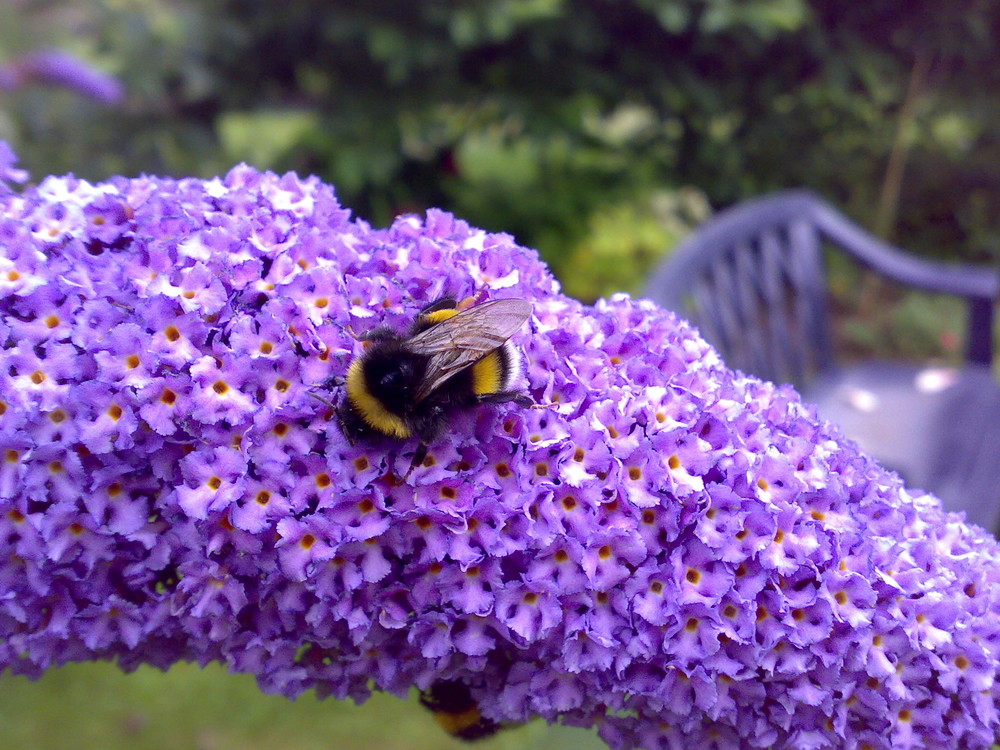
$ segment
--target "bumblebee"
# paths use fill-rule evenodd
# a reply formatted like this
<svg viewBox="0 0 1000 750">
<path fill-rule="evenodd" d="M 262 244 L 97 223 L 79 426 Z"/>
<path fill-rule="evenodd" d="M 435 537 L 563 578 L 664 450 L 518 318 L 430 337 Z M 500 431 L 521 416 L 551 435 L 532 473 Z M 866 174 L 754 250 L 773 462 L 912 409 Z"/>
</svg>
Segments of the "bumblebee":
<svg viewBox="0 0 1000 750">
<path fill-rule="evenodd" d="M 436 722 L 449 734 L 463 740 L 472 741 L 490 737 L 505 727 L 494 721 L 484 717 L 466 685 L 457 681 L 436 681 L 428 690 L 421 692 L 420 703 L 431 711 Z"/>
<path fill-rule="evenodd" d="M 534 403 L 527 395 L 513 386 L 522 373 L 520 355 L 508 340 L 525 324 L 531 313 L 530 303 L 522 299 L 500 299 L 462 309 L 454 298 L 440 299 L 422 310 L 405 336 L 383 325 L 361 338 L 369 344 L 363 353 L 351 361 L 346 378 L 346 394 L 338 413 L 345 435 L 352 441 L 379 435 L 398 440 L 418 438 L 421 442 L 410 469 L 423 461 L 429 443 L 438 437 L 456 411 L 482 404 L 515 403 L 526 408 Z"/>
</svg>

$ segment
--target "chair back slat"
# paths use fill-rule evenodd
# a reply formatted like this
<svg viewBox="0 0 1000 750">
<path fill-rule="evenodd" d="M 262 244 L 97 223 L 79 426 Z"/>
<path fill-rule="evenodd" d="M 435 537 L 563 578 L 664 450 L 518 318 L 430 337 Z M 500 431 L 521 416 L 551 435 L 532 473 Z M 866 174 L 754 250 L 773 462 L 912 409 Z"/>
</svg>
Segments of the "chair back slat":
<svg viewBox="0 0 1000 750">
<path fill-rule="evenodd" d="M 790 382 L 801 382 L 808 367 L 809 357 L 808 349 L 809 341 L 803 336 L 798 308 L 798 298 L 800 294 L 800 280 L 793 271 L 792 261 L 794 257 L 789 238 L 785 232 L 774 229 L 762 232 L 759 242 L 761 281 L 763 296 L 762 305 L 767 312 L 765 322 L 769 327 L 769 344 L 773 352 L 766 369 L 774 379 Z"/>
<path fill-rule="evenodd" d="M 740 345 L 740 317 L 735 297 L 733 268 L 727 263 L 720 262 L 712 265 L 712 275 L 706 278 L 707 288 L 711 289 L 711 295 L 705 299 L 705 303 L 712 306 L 716 312 L 716 321 L 721 341 L 728 351 L 733 352 L 737 360 L 742 352 Z"/>
<path fill-rule="evenodd" d="M 809 365 L 797 383 L 803 383 L 823 372 L 832 370 L 835 365 L 828 311 L 827 292 L 822 253 L 822 239 L 817 228 L 804 219 L 793 221 L 789 228 L 789 260 L 793 267 L 792 273 L 797 277 L 797 312 L 801 333 L 807 343 L 805 347 L 810 355 Z"/>
<path fill-rule="evenodd" d="M 759 266 L 755 259 L 756 249 L 750 242 L 740 242 L 733 248 L 732 255 L 727 259 L 735 280 L 734 301 L 738 311 L 737 328 L 732 334 L 740 353 L 741 368 L 751 372 L 767 366 L 772 348 L 767 340 L 767 327 L 762 325 L 762 313 L 757 281 L 757 270 Z"/>
<path fill-rule="evenodd" d="M 707 340 L 714 342 L 718 342 L 717 347 L 729 349 L 729 339 L 726 333 L 727 327 L 725 320 L 726 314 L 725 306 L 716 304 L 715 300 L 719 299 L 717 280 L 714 276 L 705 274 L 691 280 L 692 287 L 687 298 L 688 308 L 696 318 L 699 326 Z"/>
<path fill-rule="evenodd" d="M 968 335 L 966 351 L 966 357 L 969 362 L 991 366 L 993 355 L 993 332 L 995 311 L 993 301 L 980 298 L 969 298 Z"/>
</svg>

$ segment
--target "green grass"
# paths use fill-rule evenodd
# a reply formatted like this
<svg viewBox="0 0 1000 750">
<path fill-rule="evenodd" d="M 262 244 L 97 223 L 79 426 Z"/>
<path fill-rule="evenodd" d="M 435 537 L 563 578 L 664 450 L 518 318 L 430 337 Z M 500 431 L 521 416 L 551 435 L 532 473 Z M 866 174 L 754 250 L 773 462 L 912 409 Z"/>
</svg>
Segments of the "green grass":
<svg viewBox="0 0 1000 750">
<path fill-rule="evenodd" d="M 0 676 L 0 750 L 64 750 L 84 748 L 107 750 L 412 750 L 455 750 L 471 747 L 444 734 L 416 700 L 405 701 L 379 693 L 361 707 L 347 701 L 317 700 L 311 692 L 294 701 L 260 692 L 251 676 L 229 674 L 216 665 L 203 670 L 192 664 L 178 664 L 167 673 L 146 667 L 126 676 L 111 664 L 74 664 L 51 672 L 36 682 L 6 674 Z M 567 727 L 550 727 L 538 721 L 475 744 L 476 750 L 596 750 L 607 747 L 598 740 L 595 733 Z"/>
</svg>

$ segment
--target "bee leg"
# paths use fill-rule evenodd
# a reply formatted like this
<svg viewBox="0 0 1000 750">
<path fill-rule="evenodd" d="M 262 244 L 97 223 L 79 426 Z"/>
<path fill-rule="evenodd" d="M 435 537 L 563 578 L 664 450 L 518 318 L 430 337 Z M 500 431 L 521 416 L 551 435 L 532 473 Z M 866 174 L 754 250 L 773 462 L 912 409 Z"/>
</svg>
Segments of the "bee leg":
<svg viewBox="0 0 1000 750">
<path fill-rule="evenodd" d="M 354 446 L 356 442 L 356 434 L 352 426 L 345 421 L 342 410 L 338 410 L 336 413 L 341 432 L 350 446 Z"/>
<path fill-rule="evenodd" d="M 340 375 L 333 375 L 320 383 L 313 384 L 310 388 L 320 388 L 327 389 L 340 388 L 346 383 L 346 379 Z M 337 405 L 330 400 L 316 393 L 312 390 L 307 390 L 308 395 L 316 399 L 334 410 L 338 410 Z"/>
<path fill-rule="evenodd" d="M 318 383 L 312 384 L 311 388 L 325 388 L 330 389 L 335 388 L 339 388 L 345 385 L 347 379 L 342 375 L 330 375 L 329 377 Z"/>
<path fill-rule="evenodd" d="M 414 453 L 411 463 L 403 478 L 404 480 L 408 478 L 416 468 L 422 464 L 426 458 L 428 453 L 428 446 L 425 442 L 421 442 Z"/>
<path fill-rule="evenodd" d="M 534 406 L 533 400 L 526 394 L 520 391 L 512 390 L 500 392 L 476 395 L 477 402 L 481 404 L 499 404 L 513 402 L 522 408 L 526 408 Z"/>
</svg>

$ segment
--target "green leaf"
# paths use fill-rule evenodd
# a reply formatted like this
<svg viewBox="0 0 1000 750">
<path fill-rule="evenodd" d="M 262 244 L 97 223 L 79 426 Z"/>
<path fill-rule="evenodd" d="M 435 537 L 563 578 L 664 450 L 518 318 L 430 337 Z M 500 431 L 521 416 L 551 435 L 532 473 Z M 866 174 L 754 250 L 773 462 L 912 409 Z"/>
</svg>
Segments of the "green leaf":
<svg viewBox="0 0 1000 750">
<path fill-rule="evenodd" d="M 244 161 L 260 169 L 271 169 L 279 159 L 319 125 L 318 115 L 314 111 L 302 110 L 263 110 L 255 112 L 228 112 L 217 119 L 217 129 L 221 145 L 227 157 L 234 161 Z"/>
</svg>

